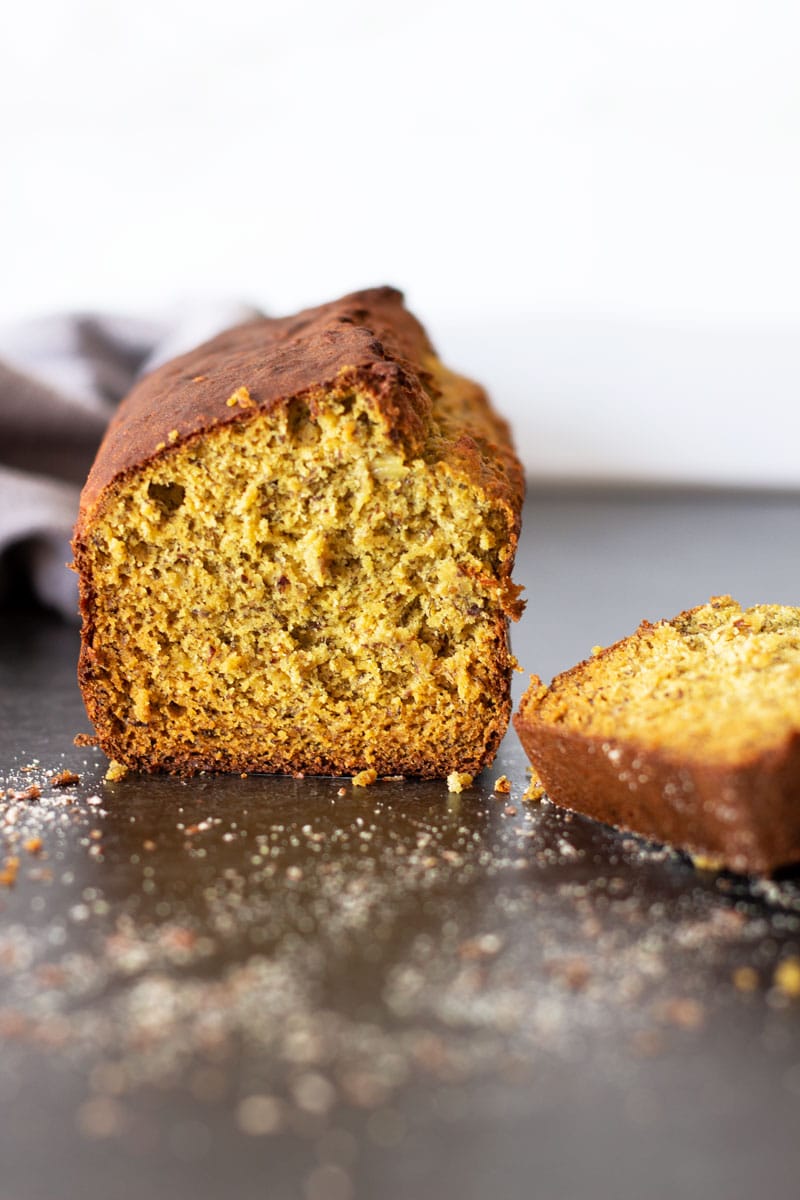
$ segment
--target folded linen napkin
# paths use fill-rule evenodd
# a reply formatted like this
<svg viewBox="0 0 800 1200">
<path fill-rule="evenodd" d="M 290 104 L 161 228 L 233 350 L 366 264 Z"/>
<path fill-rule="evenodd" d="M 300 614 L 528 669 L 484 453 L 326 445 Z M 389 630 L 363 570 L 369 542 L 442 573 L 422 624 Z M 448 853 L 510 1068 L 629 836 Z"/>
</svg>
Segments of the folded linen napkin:
<svg viewBox="0 0 800 1200">
<path fill-rule="evenodd" d="M 64 565 L 72 559 L 69 544 L 81 489 L 106 425 L 117 404 L 141 375 L 226 328 L 257 315 L 255 310 L 241 303 L 200 303 L 184 310 L 176 317 L 153 320 L 89 315 L 48 318 L 0 328 L 0 597 L 19 591 L 20 573 L 39 600 L 71 619 L 77 619 L 77 589 L 75 577 Z"/>
</svg>

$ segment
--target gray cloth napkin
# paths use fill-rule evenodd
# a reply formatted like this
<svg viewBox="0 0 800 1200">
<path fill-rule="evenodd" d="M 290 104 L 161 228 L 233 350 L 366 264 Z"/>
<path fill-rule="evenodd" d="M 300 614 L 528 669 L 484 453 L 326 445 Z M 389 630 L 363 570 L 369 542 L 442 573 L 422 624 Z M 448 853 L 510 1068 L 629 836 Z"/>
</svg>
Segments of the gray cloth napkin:
<svg viewBox="0 0 800 1200">
<path fill-rule="evenodd" d="M 255 310 L 241 303 L 199 304 L 171 319 L 145 319 L 84 315 L 42 319 L 0 328 L 0 598 L 26 582 L 37 598 L 72 620 L 77 619 L 77 583 L 65 564 L 71 560 L 70 542 L 80 491 L 105 428 L 117 404 L 140 376 L 224 329 L 258 315 Z"/>
</svg>

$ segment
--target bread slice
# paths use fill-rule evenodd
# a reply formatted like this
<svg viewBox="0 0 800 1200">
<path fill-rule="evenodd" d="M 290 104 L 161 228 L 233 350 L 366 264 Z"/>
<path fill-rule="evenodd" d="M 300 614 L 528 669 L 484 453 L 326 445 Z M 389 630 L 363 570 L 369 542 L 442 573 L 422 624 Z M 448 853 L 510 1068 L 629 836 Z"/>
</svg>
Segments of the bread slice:
<svg viewBox="0 0 800 1200">
<path fill-rule="evenodd" d="M 373 768 L 380 773 L 444 776 L 456 769 L 474 773 L 493 757 L 510 714 L 508 620 L 522 609 L 511 573 L 519 531 L 524 479 L 506 427 L 479 386 L 445 369 L 397 290 L 369 290 L 287 319 L 261 319 L 227 333 L 148 376 L 124 402 L 106 436 L 83 493 L 74 542 L 83 618 L 79 679 L 100 746 L 126 768 L 191 774 L 200 770 L 347 773 Z"/>
<path fill-rule="evenodd" d="M 744 610 L 727 595 L 654 625 L 644 621 L 635 633 L 556 677 L 548 688 L 534 675 L 513 723 L 545 790 L 554 801 L 612 825 L 672 844 L 741 872 L 767 872 L 800 858 L 800 608 L 764 604 Z"/>
</svg>

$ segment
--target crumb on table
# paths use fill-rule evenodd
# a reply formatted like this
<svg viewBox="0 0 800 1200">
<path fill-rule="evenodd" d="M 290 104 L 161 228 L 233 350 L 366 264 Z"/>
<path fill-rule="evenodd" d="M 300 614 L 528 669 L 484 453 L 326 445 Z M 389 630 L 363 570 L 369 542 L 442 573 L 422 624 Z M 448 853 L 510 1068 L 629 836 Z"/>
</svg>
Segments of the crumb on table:
<svg viewBox="0 0 800 1200">
<path fill-rule="evenodd" d="M 369 768 L 357 773 L 352 778 L 352 786 L 357 787 L 365 787 L 374 784 L 377 779 L 377 771 L 373 768 Z"/>
</svg>

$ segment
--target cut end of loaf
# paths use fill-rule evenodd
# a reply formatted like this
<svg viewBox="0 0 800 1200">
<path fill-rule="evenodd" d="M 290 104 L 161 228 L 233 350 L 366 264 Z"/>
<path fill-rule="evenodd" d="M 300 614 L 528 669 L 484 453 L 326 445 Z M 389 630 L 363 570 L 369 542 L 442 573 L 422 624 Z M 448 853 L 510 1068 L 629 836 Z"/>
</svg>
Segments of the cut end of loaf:
<svg viewBox="0 0 800 1200">
<path fill-rule="evenodd" d="M 764 604 L 744 610 L 727 595 L 664 622 L 642 624 L 636 633 L 561 675 L 547 688 L 534 676 L 513 723 L 551 800 L 602 821 L 687 850 L 697 861 L 709 860 L 744 873 L 767 873 L 800 859 L 800 609 Z"/>
<path fill-rule="evenodd" d="M 368 391 L 351 383 L 318 390 L 264 413 L 237 394 L 234 419 L 165 449 L 106 488 L 76 537 L 76 559 L 82 582 L 84 637 L 80 674 L 86 703 L 101 745 L 109 756 L 131 768 L 189 773 L 201 770 L 342 773 L 374 768 L 379 772 L 443 777 L 455 769 L 475 772 L 491 760 L 508 723 L 511 658 L 507 643 L 507 618 L 520 608 L 510 575 L 516 538 L 516 514 L 463 468 L 465 451 L 450 430 L 458 379 L 430 361 L 438 380 L 430 435 L 421 450 L 396 438 Z"/>
<path fill-rule="evenodd" d="M 709 603 L 653 625 L 646 622 L 632 635 L 555 678 L 549 688 L 535 677 L 520 704 L 523 721 L 543 722 L 600 739 L 621 739 L 678 756 L 700 757 L 703 762 L 745 763 L 761 754 L 766 746 L 778 745 L 800 727 L 800 608 L 775 605 L 758 605 L 744 610 L 729 596 L 712 597 Z"/>
</svg>

